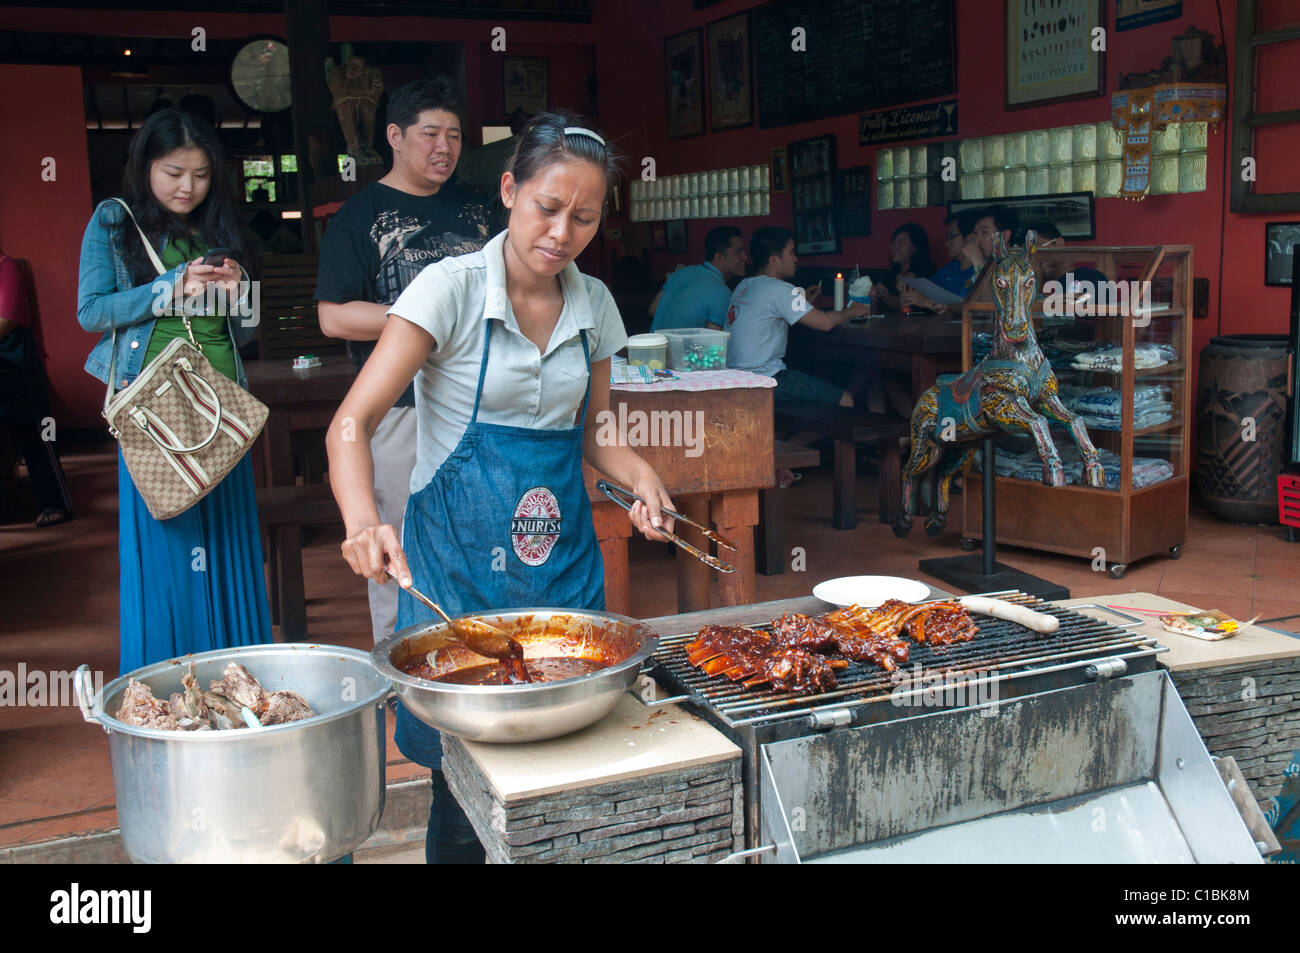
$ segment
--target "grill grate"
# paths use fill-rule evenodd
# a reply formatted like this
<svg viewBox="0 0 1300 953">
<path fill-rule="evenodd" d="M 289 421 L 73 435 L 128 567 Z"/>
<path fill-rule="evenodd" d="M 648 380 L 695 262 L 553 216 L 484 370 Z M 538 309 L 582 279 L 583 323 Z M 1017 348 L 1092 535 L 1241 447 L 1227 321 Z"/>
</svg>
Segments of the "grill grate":
<svg viewBox="0 0 1300 953">
<path fill-rule="evenodd" d="M 939 647 L 913 643 L 908 664 L 892 674 L 871 663 L 851 662 L 848 668 L 836 672 L 837 689 L 804 695 L 759 688 L 749 689 L 724 677 L 709 677 L 686 661 L 685 646 L 696 638 L 696 632 L 661 638 L 654 675 L 674 693 L 690 694 L 693 702 L 712 711 L 726 724 L 734 727 L 803 716 L 824 708 L 885 702 L 900 688 L 900 681 L 913 681 L 919 663 L 921 673 L 1012 678 L 1067 667 L 1082 667 L 1101 658 L 1147 656 L 1162 650 L 1152 638 L 1140 636 L 1118 626 L 1017 592 L 991 594 L 1005 600 L 1056 616 L 1062 622 L 1056 633 L 1044 636 L 1014 622 L 975 615 L 980 632 L 971 642 Z M 766 631 L 766 625 L 751 626 Z"/>
</svg>

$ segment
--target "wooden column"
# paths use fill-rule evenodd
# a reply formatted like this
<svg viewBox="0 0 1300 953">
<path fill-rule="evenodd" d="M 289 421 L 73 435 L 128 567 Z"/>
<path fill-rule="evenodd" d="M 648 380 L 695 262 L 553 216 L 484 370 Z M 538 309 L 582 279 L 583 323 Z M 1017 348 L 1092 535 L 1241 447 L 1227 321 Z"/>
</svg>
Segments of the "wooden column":
<svg viewBox="0 0 1300 953">
<path fill-rule="evenodd" d="M 308 137 L 312 129 L 323 129 L 331 134 L 337 123 L 330 95 L 325 83 L 324 62 L 328 55 L 329 35 L 327 0 L 285 0 L 286 38 L 289 49 L 294 144 L 299 173 L 299 205 L 302 212 L 301 226 L 304 251 L 311 254 L 318 250 L 312 213 L 312 187 L 317 172 L 312 168 Z"/>
</svg>

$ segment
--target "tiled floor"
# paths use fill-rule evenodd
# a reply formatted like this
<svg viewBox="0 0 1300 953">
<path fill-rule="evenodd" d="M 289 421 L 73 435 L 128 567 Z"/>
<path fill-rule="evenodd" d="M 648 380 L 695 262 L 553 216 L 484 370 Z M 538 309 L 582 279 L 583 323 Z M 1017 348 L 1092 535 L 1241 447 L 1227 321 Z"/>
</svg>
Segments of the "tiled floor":
<svg viewBox="0 0 1300 953">
<path fill-rule="evenodd" d="M 116 469 L 111 445 L 96 453 L 85 449 L 64 458 L 78 517 L 60 527 L 38 530 L 27 524 L 0 527 L 0 578 L 4 578 L 5 609 L 0 629 L 0 671 L 71 671 L 84 662 L 109 681 L 117 675 Z M 1075 596 L 1146 590 L 1205 608 L 1218 607 L 1240 618 L 1300 615 L 1300 544 L 1287 544 L 1279 527 L 1237 527 L 1213 518 L 1193 505 L 1189 537 L 1182 560 L 1154 558 L 1135 564 L 1120 582 L 1090 568 L 1088 561 L 1021 550 L 1000 550 L 1001 561 L 1067 586 Z M 70 698 L 60 705 L 0 706 L 0 846 L 34 843 L 65 835 L 113 829 L 116 819 L 106 734 L 83 720 Z M 833 576 L 866 573 L 918 576 L 918 558 L 956 554 L 962 497 L 955 497 L 949 533 L 934 541 L 918 525 L 909 539 L 899 540 L 875 518 L 873 478 L 859 479 L 859 527 L 844 533 L 830 528 L 830 468 L 822 467 L 784 494 L 787 547 L 803 549 L 804 571 L 757 577 L 757 601 L 807 595 L 816 582 Z M 364 581 L 352 576 L 338 555 L 338 530 L 319 530 L 304 551 L 309 630 L 316 641 L 368 648 L 371 642 Z M 641 541 L 632 543 L 633 615 L 645 618 L 676 612 L 673 554 L 666 546 Z M 418 776 L 422 769 L 402 759 L 389 740 L 389 780 Z M 1300 632 L 1300 617 L 1271 624 Z"/>
</svg>

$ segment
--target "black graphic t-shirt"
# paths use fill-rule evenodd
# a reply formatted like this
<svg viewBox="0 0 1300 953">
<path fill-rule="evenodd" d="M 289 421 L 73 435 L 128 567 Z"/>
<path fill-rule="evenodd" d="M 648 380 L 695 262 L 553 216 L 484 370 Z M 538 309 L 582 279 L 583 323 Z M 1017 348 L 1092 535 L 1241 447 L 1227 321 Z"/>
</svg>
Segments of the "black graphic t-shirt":
<svg viewBox="0 0 1300 953">
<path fill-rule="evenodd" d="M 326 229 L 321 246 L 315 299 L 339 304 L 358 300 L 388 305 L 393 303 L 415 276 L 428 265 L 445 258 L 478 251 L 497 230 L 478 194 L 449 183 L 432 196 L 415 196 L 376 182 L 365 187 L 338 210 Z M 374 349 L 374 341 L 348 341 L 348 351 L 359 371 Z M 414 386 L 409 386 L 394 406 L 414 406 Z"/>
</svg>

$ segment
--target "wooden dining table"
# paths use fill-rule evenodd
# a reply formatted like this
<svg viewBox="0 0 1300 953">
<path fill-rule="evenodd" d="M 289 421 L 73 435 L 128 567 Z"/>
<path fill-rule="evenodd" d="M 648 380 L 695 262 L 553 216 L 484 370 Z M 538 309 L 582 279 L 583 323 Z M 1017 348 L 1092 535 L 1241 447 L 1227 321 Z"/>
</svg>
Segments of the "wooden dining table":
<svg viewBox="0 0 1300 953">
<path fill-rule="evenodd" d="M 288 641 L 307 638 L 306 613 L 300 535 L 302 523 L 296 517 L 280 518 L 273 511 L 278 508 L 296 511 L 315 522 L 321 514 L 338 513 L 324 484 L 296 485 L 293 452 L 293 433 L 302 431 L 326 429 L 357 375 L 352 360 L 345 356 L 324 357 L 320 367 L 295 371 L 290 358 L 247 361 L 244 367 L 251 393 L 268 407 L 268 420 L 253 450 L 256 483 L 259 489 L 259 514 L 267 531 L 272 618 L 280 625 L 282 637 Z"/>
<path fill-rule="evenodd" d="M 754 528 L 759 521 L 758 492 L 773 485 L 773 387 L 733 387 L 705 390 L 630 391 L 612 388 L 610 394 L 611 412 L 658 414 L 701 414 L 704 437 L 699 447 L 635 445 L 636 452 L 656 470 L 678 511 L 736 543 L 736 550 L 717 547 L 716 556 L 736 568 L 734 573 L 720 573 L 678 548 L 675 563 L 678 608 L 682 612 L 710 609 L 712 577 L 717 576 L 721 603 L 728 606 L 752 603 L 755 596 Z M 629 572 L 628 543 L 633 531 L 625 511 L 596 489 L 595 482 L 601 475 L 584 462 L 584 473 L 605 570 L 606 605 L 610 611 L 629 615 L 632 583 Z M 674 532 L 706 553 L 710 545 L 699 531 L 679 522 Z"/>
<path fill-rule="evenodd" d="M 820 331 L 796 325 L 789 337 L 786 362 L 797 367 L 801 359 L 807 365 L 826 361 L 879 367 L 905 372 L 910 376 L 913 401 L 934 384 L 939 373 L 961 372 L 962 338 L 962 321 L 960 316 L 890 313 L 853 321 L 829 331 Z"/>
</svg>

